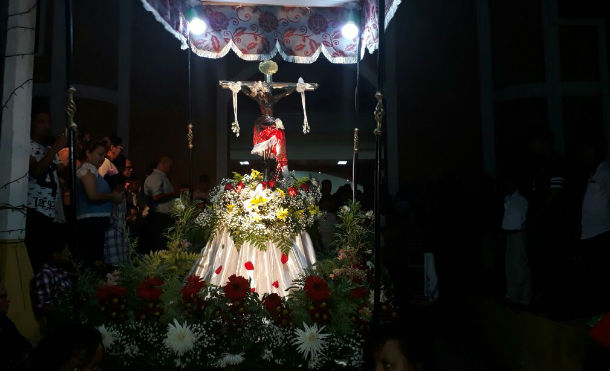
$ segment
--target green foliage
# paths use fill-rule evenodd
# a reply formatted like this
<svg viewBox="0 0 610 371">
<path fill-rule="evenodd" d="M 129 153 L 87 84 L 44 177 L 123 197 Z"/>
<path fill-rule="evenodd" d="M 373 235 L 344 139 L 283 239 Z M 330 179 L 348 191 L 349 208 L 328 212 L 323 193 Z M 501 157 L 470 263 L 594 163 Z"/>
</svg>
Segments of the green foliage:
<svg viewBox="0 0 610 371">
<path fill-rule="evenodd" d="M 206 240 L 207 234 L 195 223 L 195 219 L 201 211 L 199 205 L 201 201 L 191 201 L 189 192 L 181 193 L 180 199 L 176 200 L 172 209 L 171 215 L 174 220 L 174 224 L 167 230 L 166 235 L 168 239 L 168 247 L 170 250 L 175 248 L 195 252 L 199 252 L 203 246 L 203 244 Z"/>
<path fill-rule="evenodd" d="M 364 213 L 359 202 L 349 202 L 346 206 L 342 206 L 339 211 L 338 216 L 340 221 L 337 225 L 333 241 L 333 245 L 338 248 L 348 248 L 360 253 L 366 248 L 371 248 L 373 244 L 373 240 L 374 234 L 372 222 L 372 213 L 368 215 Z"/>
</svg>

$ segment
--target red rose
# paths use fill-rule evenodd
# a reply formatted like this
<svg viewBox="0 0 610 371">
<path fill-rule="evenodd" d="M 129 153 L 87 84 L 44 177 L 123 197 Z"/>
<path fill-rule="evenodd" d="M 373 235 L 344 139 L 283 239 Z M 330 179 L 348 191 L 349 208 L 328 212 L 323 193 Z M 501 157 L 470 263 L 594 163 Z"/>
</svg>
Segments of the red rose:
<svg viewBox="0 0 610 371">
<path fill-rule="evenodd" d="M 281 258 L 281 262 L 282 264 L 286 264 L 288 260 L 288 256 L 286 254 L 282 254 Z"/>
<path fill-rule="evenodd" d="M 293 196 L 291 197 L 297 196 L 298 192 L 297 188 L 293 187 L 289 187 L 287 191 L 288 195 Z"/>
<path fill-rule="evenodd" d="M 248 293 L 249 289 L 249 283 L 244 277 L 233 274 L 229 278 L 229 280 L 225 286 L 223 287 L 225 295 L 229 300 L 234 301 L 238 301 L 244 298 Z"/>
<path fill-rule="evenodd" d="M 350 292 L 351 297 L 356 300 L 360 299 L 366 296 L 367 292 L 367 291 L 366 287 L 362 286 L 352 289 Z"/>
<path fill-rule="evenodd" d="M 244 186 L 242 182 L 240 180 L 240 183 L 239 181 L 235 187 L 236 192 L 240 193 L 243 190 Z"/>
<path fill-rule="evenodd" d="M 269 312 L 273 314 L 277 313 L 277 308 L 282 306 L 282 301 L 279 295 L 275 293 L 272 293 L 264 298 L 263 303 L 265 309 Z"/>
<path fill-rule="evenodd" d="M 186 283 L 182 289 L 182 296 L 183 300 L 187 300 L 194 297 L 198 294 L 200 290 L 204 288 L 206 284 L 199 276 L 195 275 L 190 275 L 187 279 Z"/>
<path fill-rule="evenodd" d="M 147 277 L 145 281 L 141 282 L 136 289 L 136 294 L 141 298 L 145 300 L 154 301 L 158 301 L 163 291 L 159 286 L 163 285 L 163 281 L 160 279 Z"/>
<path fill-rule="evenodd" d="M 233 185 L 231 183 L 227 183 L 224 188 L 225 190 L 229 190 L 233 189 Z"/>
<path fill-rule="evenodd" d="M 300 189 L 302 189 L 307 192 L 309 191 L 309 186 L 305 183 L 304 183 L 300 185 Z"/>
<path fill-rule="evenodd" d="M 262 190 L 265 190 L 267 187 L 267 183 L 264 181 L 260 183 L 262 187 L 261 186 Z"/>
<path fill-rule="evenodd" d="M 329 296 L 329 289 L 327 284 L 320 276 L 311 275 L 306 278 L 304 289 L 308 297 L 314 302 L 318 302 L 326 300 Z"/>
<path fill-rule="evenodd" d="M 270 180 L 267 182 L 267 186 L 270 188 L 273 188 L 275 186 L 275 182 L 274 180 Z"/>
</svg>

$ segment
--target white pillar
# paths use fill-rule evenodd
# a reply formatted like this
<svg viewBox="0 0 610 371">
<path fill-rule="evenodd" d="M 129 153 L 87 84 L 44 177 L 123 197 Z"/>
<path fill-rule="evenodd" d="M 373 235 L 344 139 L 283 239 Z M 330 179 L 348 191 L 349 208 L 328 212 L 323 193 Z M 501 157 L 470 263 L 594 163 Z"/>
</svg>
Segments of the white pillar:
<svg viewBox="0 0 610 371">
<path fill-rule="evenodd" d="M 480 92 L 481 120 L 481 141 L 484 171 L 488 176 L 495 177 L 496 173 L 495 130 L 495 126 L 493 114 L 493 97 L 492 64 L 490 33 L 490 28 L 489 5 L 488 0 L 477 0 L 477 30 L 478 36 Z"/>
<path fill-rule="evenodd" d="M 117 135 L 122 138 L 125 146 L 125 154 L 128 154 L 130 120 L 130 81 L 131 59 L 131 38 L 132 16 L 132 1 L 121 1 L 119 5 L 119 19 L 118 64 L 118 97 L 117 101 L 118 107 L 118 116 Z"/>
<path fill-rule="evenodd" d="M 0 203 L 18 207 L 22 207 L 27 202 L 27 191 L 30 148 L 30 119 L 33 78 L 36 16 L 35 0 L 10 0 L 8 8 L 7 36 L 6 44 L 2 102 L 7 104 L 2 111 L 2 124 L 0 138 Z M 8 209 L 0 209 L 0 240 L 23 240 L 25 225 L 25 213 L 18 210 Z M 15 29 L 11 26 L 21 26 Z"/>
</svg>

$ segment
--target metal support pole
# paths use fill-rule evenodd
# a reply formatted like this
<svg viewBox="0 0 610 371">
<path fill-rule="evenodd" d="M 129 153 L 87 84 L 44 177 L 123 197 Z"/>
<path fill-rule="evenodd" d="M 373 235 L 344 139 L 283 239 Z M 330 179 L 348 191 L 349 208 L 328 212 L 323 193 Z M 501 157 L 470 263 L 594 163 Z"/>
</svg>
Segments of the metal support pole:
<svg viewBox="0 0 610 371">
<path fill-rule="evenodd" d="M 190 198 L 192 202 L 194 194 L 194 180 L 193 147 L 193 136 L 192 109 L 192 98 L 191 75 L 191 58 L 192 52 L 190 42 L 190 33 L 189 33 L 187 54 L 187 70 L 188 74 L 187 79 L 188 79 L 187 84 L 188 91 L 187 93 L 188 97 L 187 108 L 188 123 L 187 128 L 187 137 L 189 153 L 189 162 L 190 194 Z"/>
<path fill-rule="evenodd" d="M 358 171 L 357 173 L 358 161 L 359 139 L 359 129 L 355 127 L 354 131 L 353 144 L 353 150 L 352 173 L 352 184 L 353 202 L 357 201 L 356 200 L 357 186 L 357 179 Z"/>
<path fill-rule="evenodd" d="M 376 161 L 375 184 L 374 207 L 374 239 L 375 243 L 374 262 L 375 269 L 374 278 L 374 301 L 373 326 L 378 326 L 380 321 L 381 268 L 383 255 L 381 249 L 380 236 L 381 189 L 382 177 L 381 170 L 382 152 L 383 148 L 382 143 L 383 135 L 382 125 L 384 113 L 382 87 L 383 89 L 384 47 L 385 15 L 385 0 L 378 0 L 378 51 L 377 91 L 375 95 L 377 103 L 374 113 L 376 124 L 374 132 L 376 139 Z"/>
<path fill-rule="evenodd" d="M 71 245 L 74 250 L 79 249 L 76 245 L 76 212 L 77 208 L 75 187 L 76 183 L 76 157 L 75 150 L 77 126 L 74 121 L 74 117 L 76 110 L 76 105 L 74 99 L 74 94 L 76 90 L 73 85 L 73 23 L 72 0 L 65 0 L 65 9 L 66 63 L 66 90 L 68 97 L 66 107 L 66 128 L 68 132 L 69 158 L 69 164 L 71 184 L 70 195 L 70 210 L 68 222 L 72 225 L 71 241 Z"/>
</svg>

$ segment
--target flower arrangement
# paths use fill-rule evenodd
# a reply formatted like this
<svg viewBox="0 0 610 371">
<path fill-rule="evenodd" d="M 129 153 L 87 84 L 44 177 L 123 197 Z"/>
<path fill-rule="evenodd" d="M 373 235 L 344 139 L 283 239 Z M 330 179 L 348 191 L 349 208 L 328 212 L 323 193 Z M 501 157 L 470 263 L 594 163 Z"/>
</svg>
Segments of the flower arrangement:
<svg viewBox="0 0 610 371">
<path fill-rule="evenodd" d="M 196 256 L 189 261 L 190 255 L 177 245 L 169 246 L 168 250 L 138 257 L 104 279 L 87 274 L 77 282 L 77 291 L 87 305 L 79 308 L 80 320 L 98 326 L 108 357 L 108 368 L 118 370 L 135 368 L 156 370 L 218 368 L 287 370 L 307 368 L 312 369 L 357 369 L 362 367 L 364 342 L 372 315 L 370 249 L 371 218 L 363 212 L 358 204 L 351 204 L 341 209 L 335 241 L 349 241 L 350 245 L 341 244 L 336 257 L 318 261 L 315 267 L 294 282 L 294 288 L 286 298 L 273 293 L 261 296 L 251 288 L 249 279 L 234 274 L 222 286 L 210 285 L 197 276 L 185 274 L 185 267 L 194 263 Z M 390 302 L 383 302 L 381 318 L 395 317 L 398 309 Z M 176 242 L 185 239 L 185 234 L 176 234 Z"/>
<path fill-rule="evenodd" d="M 241 175 L 235 172 L 233 179 L 224 179 L 218 187 L 214 188 L 210 194 L 210 198 L 212 205 L 205 209 L 196 219 L 196 223 L 210 232 L 212 238 L 220 229 L 227 229 L 238 249 L 243 243 L 250 242 L 265 252 L 267 242 L 274 242 L 285 255 L 289 252 L 296 236 L 310 227 L 322 214 L 317 206 L 321 195 L 316 179 L 288 177 L 278 181 L 270 180 L 265 182 L 260 172 L 252 170 L 250 174 Z"/>
</svg>

